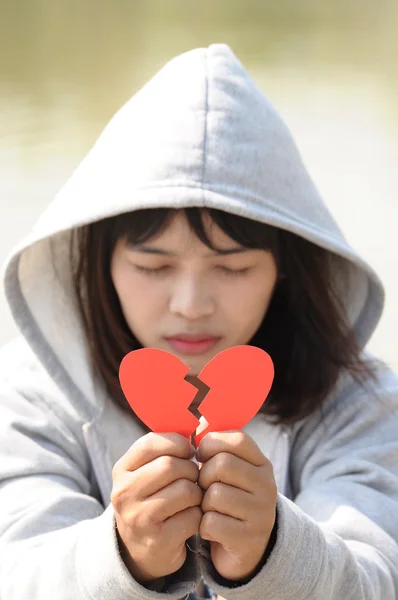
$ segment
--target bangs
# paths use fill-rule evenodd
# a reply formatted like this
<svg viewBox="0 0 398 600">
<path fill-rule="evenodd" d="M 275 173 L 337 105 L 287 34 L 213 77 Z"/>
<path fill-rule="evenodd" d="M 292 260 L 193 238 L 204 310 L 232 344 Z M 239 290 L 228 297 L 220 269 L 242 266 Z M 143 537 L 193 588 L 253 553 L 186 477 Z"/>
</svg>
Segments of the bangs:
<svg viewBox="0 0 398 600">
<path fill-rule="evenodd" d="M 113 245 L 120 239 L 124 239 L 131 245 L 141 244 L 163 233 L 179 211 L 183 211 L 190 229 L 205 246 L 216 252 L 222 250 L 214 246 L 209 236 L 208 228 L 204 221 L 204 215 L 208 215 L 212 221 L 228 236 L 240 246 L 250 249 L 261 249 L 272 252 L 278 265 L 278 229 L 262 223 L 216 209 L 189 207 L 190 208 L 176 209 L 160 208 L 140 210 L 113 217 L 112 238 Z"/>
</svg>

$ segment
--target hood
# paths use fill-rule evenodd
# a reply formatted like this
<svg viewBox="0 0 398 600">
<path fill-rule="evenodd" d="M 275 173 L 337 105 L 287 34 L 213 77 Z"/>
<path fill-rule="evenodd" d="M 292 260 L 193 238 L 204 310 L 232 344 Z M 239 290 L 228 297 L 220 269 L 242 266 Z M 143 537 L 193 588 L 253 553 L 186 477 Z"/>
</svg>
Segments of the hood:
<svg viewBox="0 0 398 600">
<path fill-rule="evenodd" d="M 40 218 L 30 234 L 12 253 L 5 265 L 4 276 L 5 293 L 14 318 L 23 335 L 52 377 L 88 415 L 92 399 L 101 400 L 101 386 L 91 377 L 83 332 L 72 289 L 68 258 L 70 231 L 75 227 L 124 212 L 147 208 L 200 206 L 219 209 L 288 230 L 330 251 L 333 255 L 334 275 L 338 284 L 342 263 L 349 265 L 349 277 L 340 285 L 360 345 L 364 347 L 378 323 L 383 308 L 384 294 L 379 278 L 348 244 L 319 195 L 306 170 L 290 133 L 277 111 L 256 85 L 228 46 L 216 43 L 205 49 L 196 49 L 174 58 L 122 107 L 106 127 L 94 146 Z"/>
</svg>

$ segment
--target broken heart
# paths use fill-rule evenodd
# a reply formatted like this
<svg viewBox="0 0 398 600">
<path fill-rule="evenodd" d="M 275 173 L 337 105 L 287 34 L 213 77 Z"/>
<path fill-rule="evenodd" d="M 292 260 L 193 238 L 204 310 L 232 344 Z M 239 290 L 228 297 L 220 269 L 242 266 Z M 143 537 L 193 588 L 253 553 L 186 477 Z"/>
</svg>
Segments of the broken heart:
<svg viewBox="0 0 398 600">
<path fill-rule="evenodd" d="M 151 430 L 158 433 L 175 432 L 189 438 L 201 423 L 188 409 L 199 390 L 184 379 L 190 370 L 188 366 L 177 357 L 168 352 L 153 348 L 144 348 L 129 353 L 122 360 L 119 371 L 119 378 L 122 390 L 133 411 Z M 198 444 L 204 435 L 212 431 L 223 431 L 242 428 L 254 417 L 266 399 L 270 391 L 274 376 L 274 367 L 271 358 L 265 351 L 253 346 L 241 345 L 224 350 L 211 359 L 196 377 L 207 385 L 210 389 L 197 409 L 207 422 L 207 427 L 196 436 L 195 440 Z"/>
</svg>

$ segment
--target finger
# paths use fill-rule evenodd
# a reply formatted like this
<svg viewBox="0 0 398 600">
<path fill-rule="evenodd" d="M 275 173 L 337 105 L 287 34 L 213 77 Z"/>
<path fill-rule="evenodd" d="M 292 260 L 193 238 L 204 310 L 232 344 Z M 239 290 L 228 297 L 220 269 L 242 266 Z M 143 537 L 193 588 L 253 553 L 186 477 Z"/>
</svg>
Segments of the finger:
<svg viewBox="0 0 398 600">
<path fill-rule="evenodd" d="M 163 524 L 163 530 L 164 538 L 172 547 L 183 541 L 185 541 L 199 532 L 199 529 L 202 518 L 202 510 L 197 506 L 185 509 L 166 520 Z"/>
<path fill-rule="evenodd" d="M 257 445 L 249 435 L 241 431 L 230 431 L 228 432 L 212 432 L 204 436 L 199 446 L 196 456 L 197 460 L 201 463 L 205 463 L 217 454 L 221 452 L 227 452 L 236 456 L 250 463 L 255 466 L 262 466 L 267 460 Z"/>
<path fill-rule="evenodd" d="M 240 541 L 244 540 L 247 535 L 247 526 L 245 522 L 217 512 L 208 512 L 203 515 L 200 525 L 199 532 L 201 538 L 213 542 L 218 542 L 227 549 L 239 546 Z"/>
<path fill-rule="evenodd" d="M 201 507 L 204 514 L 211 511 L 219 513 L 244 521 L 249 521 L 256 515 L 259 510 L 259 503 L 256 497 L 252 494 L 232 486 L 219 482 L 214 482 L 208 489 L 203 498 Z"/>
<path fill-rule="evenodd" d="M 153 460 L 161 456 L 166 455 L 174 456 L 179 458 L 188 459 L 193 457 L 195 450 L 187 438 L 175 433 L 165 433 L 161 434 L 151 432 L 139 438 L 119 460 L 115 465 L 112 472 L 115 476 L 122 471 L 133 471 Z"/>
<path fill-rule="evenodd" d="M 178 458 L 169 455 L 165 455 L 157 458 L 136 470 L 132 474 L 129 470 L 125 474 L 131 478 L 131 484 L 134 488 L 137 499 L 143 499 L 148 497 L 171 484 L 175 480 L 187 480 L 196 483 L 199 475 L 199 470 L 197 465 L 190 460 Z"/>
<path fill-rule="evenodd" d="M 198 483 L 203 490 L 207 490 L 213 483 L 219 481 L 253 494 L 262 490 L 266 485 L 268 481 L 274 481 L 272 466 L 265 465 L 261 467 L 256 467 L 242 459 L 232 454 L 225 452 L 221 452 L 212 458 L 202 466 L 199 472 L 199 476 Z"/>
<path fill-rule="evenodd" d="M 166 520 L 176 514 L 188 508 L 201 505 L 203 493 L 199 486 L 187 480 L 181 479 L 172 483 L 148 498 L 145 502 L 145 510 L 149 520 L 157 524 Z"/>
</svg>

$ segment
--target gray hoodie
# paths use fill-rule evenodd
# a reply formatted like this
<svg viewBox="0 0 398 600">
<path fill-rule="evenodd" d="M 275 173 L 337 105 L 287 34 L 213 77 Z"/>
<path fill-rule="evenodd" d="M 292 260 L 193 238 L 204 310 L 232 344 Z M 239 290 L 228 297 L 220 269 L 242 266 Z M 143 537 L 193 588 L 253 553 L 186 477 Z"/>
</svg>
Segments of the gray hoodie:
<svg viewBox="0 0 398 600">
<path fill-rule="evenodd" d="M 365 389 L 343 376 L 325 404 L 323 418 L 317 413 L 289 427 L 272 425 L 262 414 L 257 416 L 245 428 L 273 464 L 278 488 L 278 526 L 276 543 L 264 567 L 247 584 L 234 588 L 218 583 L 206 558 L 190 553 L 183 569 L 158 592 L 142 586 L 132 578 L 118 554 L 113 508 L 110 502 L 113 465 L 144 432 L 133 417 L 126 414 L 106 395 L 102 383 L 91 376 L 86 344 L 71 282 L 68 250 L 71 228 L 105 217 L 142 208 L 199 206 L 212 207 L 287 229 L 330 251 L 334 276 L 363 350 L 379 320 L 383 305 L 383 291 L 378 277 L 347 243 L 308 176 L 290 134 L 278 114 L 226 45 L 215 45 L 183 54 L 170 62 L 116 114 L 90 152 L 36 224 L 30 235 L 11 253 L 4 270 L 5 293 L 22 336 L 2 349 L 0 358 L 0 600 L 153 600 L 164 597 L 177 600 L 192 591 L 201 578 L 225 599 L 263 600 L 398 600 L 398 380 L 388 368 L 380 365 L 377 383 Z M 349 280 L 339 278 L 343 262 L 349 268 Z"/>
</svg>

